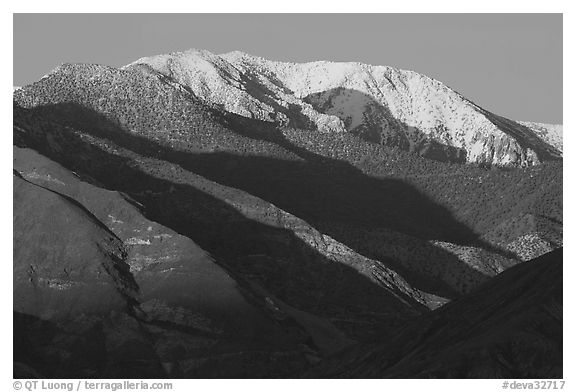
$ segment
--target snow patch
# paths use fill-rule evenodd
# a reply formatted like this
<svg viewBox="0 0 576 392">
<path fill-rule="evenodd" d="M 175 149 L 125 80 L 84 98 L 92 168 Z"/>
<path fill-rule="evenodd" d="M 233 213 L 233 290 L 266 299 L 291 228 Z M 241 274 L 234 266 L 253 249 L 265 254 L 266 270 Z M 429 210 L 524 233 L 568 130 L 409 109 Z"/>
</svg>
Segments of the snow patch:
<svg viewBox="0 0 576 392">
<path fill-rule="evenodd" d="M 125 244 L 130 245 L 149 245 L 151 244 L 150 240 L 146 239 L 146 240 L 134 237 L 131 237 L 124 241 Z"/>
<path fill-rule="evenodd" d="M 109 214 L 108 216 L 111 220 L 112 223 L 117 224 L 122 224 L 125 223 L 121 220 L 116 219 L 114 216 Z"/>
</svg>

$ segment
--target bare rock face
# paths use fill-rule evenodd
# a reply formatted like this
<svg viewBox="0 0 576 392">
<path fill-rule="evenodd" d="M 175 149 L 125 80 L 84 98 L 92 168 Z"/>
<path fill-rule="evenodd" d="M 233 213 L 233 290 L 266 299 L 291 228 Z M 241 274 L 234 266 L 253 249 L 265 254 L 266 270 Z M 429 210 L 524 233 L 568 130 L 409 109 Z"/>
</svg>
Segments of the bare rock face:
<svg viewBox="0 0 576 392">
<path fill-rule="evenodd" d="M 14 305 L 16 333 L 17 361 L 43 377 L 70 377 L 74 376 L 127 377 L 145 373 L 152 377 L 187 375 L 192 378 L 211 374 L 205 365 L 214 361 L 221 361 L 220 356 L 230 356 L 228 366 L 238 368 L 238 376 L 254 373 L 254 369 L 240 369 L 241 362 L 266 346 L 262 361 L 282 356 L 297 367 L 307 363 L 298 346 L 306 338 L 297 324 L 283 325 L 246 298 L 236 281 L 205 252 L 189 239 L 145 218 L 139 209 L 117 192 L 106 190 L 80 180 L 78 176 L 32 150 L 15 148 L 14 188 Z M 326 320 L 318 319 L 310 331 L 331 326 Z M 339 343 L 340 336 L 335 331 L 336 337 L 327 343 L 328 348 Z M 26 374 L 22 368 L 15 374 Z"/>
<path fill-rule="evenodd" d="M 125 68 L 147 65 L 172 81 L 183 86 L 206 103 L 238 115 L 293 127 L 328 132 L 350 132 L 370 141 L 399 147 L 436 160 L 506 166 L 526 166 L 561 157 L 561 137 L 547 137 L 541 128 L 504 119 L 481 108 L 440 82 L 417 73 L 384 66 L 375 66 L 358 63 L 337 63 L 322 61 L 302 64 L 271 61 L 239 52 L 216 55 L 204 50 L 191 50 L 170 54 L 141 58 Z"/>
<path fill-rule="evenodd" d="M 121 240 L 112 233 L 80 205 L 62 195 L 31 183 L 14 173 L 14 310 L 39 317 L 59 319 L 66 318 L 73 314 L 83 314 L 87 318 L 122 309 L 124 305 L 123 296 L 132 297 L 136 295 L 136 285 L 129 275 L 125 257 L 126 252 Z"/>
</svg>

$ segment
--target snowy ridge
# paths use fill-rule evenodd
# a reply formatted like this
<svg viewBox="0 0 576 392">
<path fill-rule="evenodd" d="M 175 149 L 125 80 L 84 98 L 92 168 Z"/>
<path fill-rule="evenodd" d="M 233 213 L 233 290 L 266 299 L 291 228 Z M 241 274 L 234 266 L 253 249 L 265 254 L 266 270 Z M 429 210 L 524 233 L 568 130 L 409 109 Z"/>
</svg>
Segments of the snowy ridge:
<svg viewBox="0 0 576 392">
<path fill-rule="evenodd" d="M 438 81 L 417 73 L 384 66 L 375 66 L 358 63 L 340 63 L 320 61 L 303 64 L 271 61 L 237 51 L 219 55 L 203 50 L 192 50 L 142 58 L 127 66 L 146 64 L 175 82 L 187 87 L 200 99 L 223 110 L 247 117 L 276 123 L 280 125 L 317 130 L 321 132 L 351 132 L 373 142 L 396 146 L 438 159 L 505 165 L 530 165 L 561 156 L 561 141 L 553 131 L 543 132 L 541 127 L 519 124 L 489 113 Z"/>
<path fill-rule="evenodd" d="M 547 124 L 531 122 L 517 121 L 521 124 L 531 129 L 535 133 L 543 140 L 557 149 L 561 152 L 563 151 L 563 124 Z"/>
</svg>

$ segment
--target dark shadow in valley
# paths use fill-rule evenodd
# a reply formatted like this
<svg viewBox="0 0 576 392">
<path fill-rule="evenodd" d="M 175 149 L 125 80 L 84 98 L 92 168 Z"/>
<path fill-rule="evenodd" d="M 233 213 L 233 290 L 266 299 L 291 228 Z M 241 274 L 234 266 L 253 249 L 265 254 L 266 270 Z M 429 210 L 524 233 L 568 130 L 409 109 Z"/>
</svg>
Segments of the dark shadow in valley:
<svg viewBox="0 0 576 392">
<path fill-rule="evenodd" d="M 465 225 L 457 221 L 447 209 L 434 202 L 406 182 L 396 179 L 378 179 L 366 175 L 349 163 L 320 156 L 293 144 L 278 130 L 257 128 L 252 121 L 242 123 L 238 117 L 231 129 L 243 136 L 273 142 L 303 159 L 296 161 L 235 154 L 229 152 L 211 153 L 193 153 L 179 151 L 125 130 L 99 113 L 72 103 L 41 107 L 32 110 L 64 125 L 77 128 L 94 137 L 107 139 L 117 145 L 140 155 L 176 164 L 184 169 L 226 186 L 243 190 L 303 219 L 322 232 L 353 248 L 355 242 L 349 239 L 366 230 L 386 228 L 424 240 L 439 240 L 465 244 L 478 240 L 478 235 Z M 323 258 L 289 231 L 261 224 L 245 217 L 227 204 L 212 196 L 195 188 L 156 178 L 142 172 L 127 160 L 98 149 L 71 131 L 64 136 L 70 139 L 69 152 L 60 154 L 51 150 L 48 143 L 36 143 L 35 149 L 70 168 L 83 171 L 109 188 L 122 191 L 144 206 L 150 218 L 191 238 L 206 250 L 225 259 L 260 253 L 279 260 L 289 257 L 291 266 L 284 269 L 275 265 L 265 272 L 255 270 L 255 275 L 266 276 L 265 287 L 283 287 L 292 279 L 305 279 L 304 285 L 316 283 L 304 260 Z M 447 298 L 456 298 L 458 294 L 455 289 L 439 279 L 408 268 L 392 258 L 383 258 L 365 251 L 366 256 L 377 259 L 400 274 L 418 289 Z M 336 267 L 333 263 L 319 262 L 314 265 L 322 272 L 316 277 L 319 281 L 337 279 L 340 283 L 330 287 L 340 287 L 351 278 L 354 287 L 376 288 L 373 282 L 342 266 Z M 488 277 L 464 264 L 452 253 L 439 250 L 445 255 L 437 261 L 439 271 L 457 271 L 469 277 L 471 282 L 484 282 Z M 313 303 L 317 303 L 322 290 L 312 290 L 304 295 Z M 298 304 L 280 293 L 276 294 L 296 306 L 305 306 L 306 300 Z M 503 252 L 483 242 L 482 247 L 498 253 Z M 296 248 L 306 257 L 291 256 Z M 231 266 L 237 271 L 246 266 Z M 309 309 L 313 314 L 320 309 Z M 338 301 L 344 298 L 337 294 Z"/>
<path fill-rule="evenodd" d="M 128 341 L 117 347 L 106 335 L 105 321 L 92 319 L 87 323 L 86 319 L 79 322 L 54 322 L 31 315 L 13 311 L 13 319 L 14 333 L 13 337 L 14 359 L 13 377 L 33 379 L 44 378 L 136 378 L 144 375 L 148 378 L 167 378 L 168 375 L 161 365 L 160 359 L 156 356 L 149 345 L 138 340 Z M 116 325 L 116 333 L 128 335 L 136 331 L 123 330 Z M 131 352 L 126 352 L 131 344 Z"/>
<path fill-rule="evenodd" d="M 152 164 L 144 169 L 134 160 L 133 150 L 146 157 L 163 147 L 143 138 L 129 134 L 117 129 L 117 145 L 125 145 L 129 140 L 126 156 L 112 154 L 70 128 L 51 124 L 43 119 L 41 132 L 15 130 L 14 143 L 20 147 L 32 148 L 69 169 L 94 180 L 96 185 L 127 194 L 135 205 L 141 205 L 145 216 L 192 239 L 201 247 L 212 254 L 215 258 L 238 282 L 253 281 L 292 306 L 328 319 L 348 318 L 348 326 L 333 322 L 354 338 L 379 333 L 384 329 L 396 327 L 409 318 L 427 311 L 425 307 L 401 292 L 384 287 L 349 266 L 329 260 L 289 230 L 259 222 L 246 216 L 223 199 L 232 198 L 247 199 L 249 207 L 257 208 L 260 202 L 231 189 L 224 190 L 229 194 L 216 197 L 210 193 L 216 186 L 190 173 L 174 170 L 174 166 L 161 163 L 162 168 Z M 80 128 L 87 133 L 98 131 L 101 135 L 101 123 L 93 122 L 95 129 Z M 97 114 L 93 112 L 90 121 L 95 121 Z M 170 171 L 174 172 L 174 177 L 170 179 Z M 167 148 L 162 154 L 170 154 Z"/>
</svg>

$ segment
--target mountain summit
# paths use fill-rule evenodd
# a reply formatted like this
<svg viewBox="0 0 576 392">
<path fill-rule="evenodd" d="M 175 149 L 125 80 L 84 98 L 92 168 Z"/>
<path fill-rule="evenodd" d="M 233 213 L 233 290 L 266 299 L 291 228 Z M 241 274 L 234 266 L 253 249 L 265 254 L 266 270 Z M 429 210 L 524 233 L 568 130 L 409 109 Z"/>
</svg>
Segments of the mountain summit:
<svg viewBox="0 0 576 392">
<path fill-rule="evenodd" d="M 522 166 L 538 164 L 542 161 L 558 159 L 562 156 L 561 126 L 515 122 L 487 111 L 438 81 L 418 73 L 386 66 L 375 66 L 355 62 L 345 63 L 322 61 L 306 63 L 294 63 L 271 61 L 237 51 L 217 55 L 205 50 L 192 50 L 141 58 L 124 68 L 139 68 L 143 64 L 185 88 L 195 96 L 211 106 L 242 116 L 290 127 L 334 133 L 349 132 L 371 142 L 398 147 L 439 161 L 465 162 L 503 166 Z"/>
</svg>

